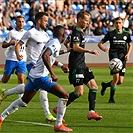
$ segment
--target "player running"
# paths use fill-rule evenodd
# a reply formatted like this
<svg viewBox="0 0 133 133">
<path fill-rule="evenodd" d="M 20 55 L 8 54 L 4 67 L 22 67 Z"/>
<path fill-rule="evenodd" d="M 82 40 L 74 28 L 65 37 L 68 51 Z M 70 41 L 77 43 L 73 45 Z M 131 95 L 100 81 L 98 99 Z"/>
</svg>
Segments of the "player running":
<svg viewBox="0 0 133 133">
<path fill-rule="evenodd" d="M 73 28 L 70 39 L 70 48 L 72 48 L 69 55 L 69 65 L 68 63 L 69 71 L 69 80 L 70 84 L 73 84 L 75 90 L 69 94 L 69 98 L 67 102 L 67 106 L 72 103 L 72 102 L 78 98 L 83 95 L 84 87 L 83 89 L 83 84 L 85 84 L 89 89 L 88 97 L 89 105 L 89 114 L 88 112 L 87 117 L 90 121 L 90 119 L 94 119 L 98 120 L 102 119 L 102 116 L 99 116 L 97 112 L 95 112 L 96 93 L 98 89 L 98 87 L 94 79 L 94 76 L 91 69 L 86 66 L 85 62 L 85 58 L 84 53 L 89 53 L 97 55 L 99 55 L 99 51 L 95 50 L 90 50 L 83 48 L 85 47 L 84 30 L 88 25 L 90 18 L 90 14 L 84 11 L 80 11 L 77 15 L 77 24 L 75 28 Z M 57 109 L 55 107 L 53 111 L 56 113 Z M 66 47 L 69 47 L 69 45 L 65 44 Z"/>
<path fill-rule="evenodd" d="M 27 51 L 27 64 L 26 66 L 29 73 L 30 70 L 36 62 L 37 61 L 40 54 L 44 46 L 49 39 L 50 39 L 48 35 L 44 30 L 45 30 L 48 22 L 48 14 L 43 12 L 38 12 L 35 16 L 36 26 L 35 26 L 31 29 L 27 31 L 16 45 L 15 49 L 17 57 L 18 60 L 20 61 L 24 59 L 23 53 L 22 55 L 20 51 L 20 50 L 26 43 Z M 42 105 L 45 115 L 46 121 L 50 121 L 51 122 L 56 120 L 56 119 L 51 113 L 49 109 L 48 97 L 47 96 L 47 91 L 41 89 L 40 92 L 40 101 Z M 7 90 L 3 92 L 1 100 L 3 100 L 8 96 L 14 94 L 20 94 L 24 93 L 24 86 L 17 86 L 17 87 Z"/>
<path fill-rule="evenodd" d="M 26 32 L 27 31 L 23 29 L 24 25 L 24 17 L 22 16 L 17 16 L 16 19 L 16 28 L 15 28 L 10 31 L 9 32 L 6 36 L 4 42 L 3 40 L 2 46 L 3 48 L 7 48 L 6 51 L 6 59 L 4 71 L 4 75 L 0 75 L 0 82 L 5 83 L 7 83 L 9 80 L 11 76 L 14 72 L 14 70 L 16 74 L 18 79 L 18 84 L 17 88 L 21 88 L 22 87 L 23 89 L 24 85 L 24 81 L 26 72 L 26 59 L 25 42 L 24 45 L 20 47 L 20 52 L 22 56 L 23 54 L 23 58 L 20 62 L 17 58 L 15 52 L 15 46 L 21 38 Z M 10 93 L 9 90 L 6 94 L 7 96 L 11 94 Z M 5 91 L 5 89 L 3 89 L 0 91 Z M 3 99 L 0 99 L 0 103 L 2 100 Z M 19 96 L 21 96 L 20 94 Z"/>
<path fill-rule="evenodd" d="M 25 91 L 23 97 L 16 100 L 6 109 L 1 113 L 0 118 L 0 123 L 2 126 L 2 121 L 10 114 L 16 111 L 16 107 L 17 109 L 20 107 L 24 105 L 29 103 L 30 101 L 34 96 L 40 88 L 41 88 L 59 97 L 59 100 L 57 106 L 57 118 L 54 126 L 54 130 L 58 132 L 60 131 L 63 132 L 71 132 L 72 130 L 73 129 L 66 127 L 63 123 L 62 125 L 62 120 L 66 110 L 66 104 L 69 97 L 69 94 L 56 82 L 58 78 L 55 74 L 52 68 L 52 65 L 60 65 L 59 63 L 57 64 L 57 61 L 54 60 L 59 56 L 59 52 L 61 47 L 60 43 L 61 43 L 64 41 L 65 37 L 65 28 L 61 26 L 56 26 L 53 31 L 53 35 L 54 37 L 48 41 L 46 45 L 45 45 L 39 58 L 34 66 L 30 71 L 28 77 L 28 82 L 25 87 Z M 51 77 L 48 76 L 49 72 L 51 76 Z"/>
<path fill-rule="evenodd" d="M 98 47 L 103 51 L 105 52 L 109 52 L 109 60 L 114 59 L 112 58 L 117 58 L 121 60 L 123 64 L 123 67 L 121 71 L 119 72 L 115 72 L 111 71 L 110 73 L 113 77 L 113 80 L 112 80 L 107 83 L 103 82 L 101 83 L 102 87 L 101 93 L 102 97 L 105 93 L 107 87 L 110 87 L 110 97 L 108 102 L 111 103 L 115 103 L 114 97 L 117 86 L 117 85 L 122 84 L 124 80 L 124 76 L 126 71 L 126 61 L 128 61 L 132 48 L 131 38 L 129 33 L 123 29 L 123 21 L 121 17 L 118 17 L 114 19 L 114 24 L 116 28 L 116 29 L 113 30 L 107 33 L 103 39 L 98 43 Z M 110 48 L 105 48 L 103 45 L 103 44 L 108 41 L 110 42 Z"/>
</svg>

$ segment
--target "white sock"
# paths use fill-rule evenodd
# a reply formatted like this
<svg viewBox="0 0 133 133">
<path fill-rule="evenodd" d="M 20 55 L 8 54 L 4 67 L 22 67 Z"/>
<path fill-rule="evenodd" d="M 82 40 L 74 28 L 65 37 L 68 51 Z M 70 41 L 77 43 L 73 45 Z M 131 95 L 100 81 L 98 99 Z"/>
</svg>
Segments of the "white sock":
<svg viewBox="0 0 133 133">
<path fill-rule="evenodd" d="M 24 84 L 20 84 L 16 87 L 8 90 L 6 90 L 6 95 L 8 96 L 14 94 L 20 94 L 24 93 L 25 87 L 25 85 Z"/>
<path fill-rule="evenodd" d="M 21 98 L 24 94 L 23 92 L 22 94 L 18 94 L 18 98 Z"/>
<path fill-rule="evenodd" d="M 0 83 L 2 80 L 3 75 L 0 75 Z"/>
<path fill-rule="evenodd" d="M 47 91 L 43 90 L 40 90 L 40 101 L 42 105 L 42 106 L 46 117 L 49 113 L 50 114 L 49 106 L 48 99 L 47 94 L 48 96 Z"/>
<path fill-rule="evenodd" d="M 62 124 L 62 120 L 64 116 L 66 109 L 66 104 L 68 100 L 69 99 L 60 98 L 58 101 L 57 108 L 57 112 L 56 119 L 55 126 L 58 126 Z"/>
<path fill-rule="evenodd" d="M 18 108 L 26 104 L 26 103 L 23 102 L 21 98 L 18 99 L 13 102 L 2 112 L 0 116 L 1 116 L 2 120 L 3 120 L 9 115 L 13 113 L 18 110 Z"/>
</svg>

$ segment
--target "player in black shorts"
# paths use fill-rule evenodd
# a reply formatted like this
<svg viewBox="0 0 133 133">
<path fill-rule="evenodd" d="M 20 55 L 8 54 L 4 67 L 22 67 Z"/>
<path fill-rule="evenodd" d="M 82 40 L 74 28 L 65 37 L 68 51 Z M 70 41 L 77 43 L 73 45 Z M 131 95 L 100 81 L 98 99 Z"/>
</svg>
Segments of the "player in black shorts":
<svg viewBox="0 0 133 133">
<path fill-rule="evenodd" d="M 69 94 L 69 98 L 67 104 L 67 106 L 76 99 L 83 95 L 84 88 L 83 85 L 84 83 L 89 89 L 88 97 L 89 105 L 89 113 L 87 114 L 87 118 L 90 119 L 94 119 L 98 120 L 102 119 L 102 116 L 100 116 L 94 111 L 95 109 L 96 93 L 98 89 L 98 87 L 94 79 L 94 76 L 91 69 L 86 66 L 85 61 L 85 57 L 84 53 L 89 53 L 99 55 L 99 51 L 95 50 L 91 50 L 85 49 L 85 48 L 84 29 L 88 26 L 90 18 L 90 14 L 84 11 L 80 11 L 77 15 L 77 23 L 76 27 L 73 28 L 71 35 L 70 44 L 70 48 L 72 48 L 69 55 L 69 65 L 68 63 L 69 69 L 69 80 L 71 85 L 72 83 L 75 89 L 75 90 Z"/>
<path fill-rule="evenodd" d="M 123 21 L 121 17 L 118 17 L 114 19 L 114 24 L 116 28 L 113 30 L 108 32 L 102 40 L 98 43 L 98 47 L 103 51 L 105 52 L 109 52 L 109 60 L 113 59 L 114 58 L 118 58 L 122 61 L 123 65 L 123 67 L 121 71 L 120 72 L 114 73 L 111 71 L 110 74 L 113 75 L 113 80 L 107 83 L 103 82 L 101 83 L 102 87 L 101 94 L 103 96 L 107 87 L 110 87 L 110 97 L 108 102 L 111 103 L 115 103 L 114 96 L 117 86 L 118 85 L 123 83 L 125 71 L 126 71 L 126 61 L 128 61 L 132 48 L 131 38 L 129 33 L 123 29 Z M 110 46 L 110 48 L 106 48 L 102 45 L 109 40 Z"/>
</svg>

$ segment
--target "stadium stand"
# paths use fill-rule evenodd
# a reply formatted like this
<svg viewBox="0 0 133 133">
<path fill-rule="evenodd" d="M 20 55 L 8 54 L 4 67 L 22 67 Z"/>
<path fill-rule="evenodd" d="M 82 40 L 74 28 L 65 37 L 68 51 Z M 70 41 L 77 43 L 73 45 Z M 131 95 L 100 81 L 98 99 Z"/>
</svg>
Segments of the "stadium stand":
<svg viewBox="0 0 133 133">
<path fill-rule="evenodd" d="M 87 29 L 86 34 L 87 35 L 95 36 L 95 32 L 93 31 L 96 31 L 97 25 L 94 25 L 93 22 L 100 16 L 101 19 L 98 21 L 101 21 L 103 24 L 103 19 L 105 18 L 107 12 L 109 14 L 108 18 L 109 22 L 107 27 L 104 25 L 103 25 L 104 33 L 105 33 L 110 30 L 113 29 L 113 11 L 114 13 L 117 8 L 118 10 L 118 16 L 124 10 L 127 16 L 128 15 L 129 15 L 128 19 L 129 23 L 126 28 L 126 31 L 127 29 L 130 33 L 132 37 L 133 33 L 133 1 L 131 0 L 123 0 L 122 2 L 118 0 L 72 0 L 61 0 L 63 4 L 63 7 L 61 8 L 58 0 L 53 0 L 55 1 L 55 5 L 54 6 L 52 2 L 52 6 L 45 0 L 1 0 L 0 7 L 0 11 L 1 9 L 3 13 L 5 9 L 8 9 L 9 13 L 10 18 L 11 16 L 13 26 L 15 26 L 15 16 L 22 15 L 25 17 L 25 25 L 24 29 L 28 30 L 30 27 L 34 25 L 34 22 L 30 22 L 32 21 L 29 16 L 29 12 L 31 8 L 32 3 L 35 3 L 35 10 L 40 11 L 40 6 L 44 6 L 45 7 L 41 9 L 45 11 L 46 11 L 50 14 L 51 22 L 53 26 L 60 24 L 62 16 L 65 14 L 65 18 L 68 22 L 68 17 L 71 13 L 74 19 L 75 17 L 75 15 L 81 10 L 85 10 L 91 13 L 92 12 L 95 17 L 92 21 Z M 0 38 L 3 39 L 8 31 L 6 28 L 1 26 Z M 55 9 L 58 7 L 61 13 L 61 15 L 60 16 L 56 16 L 55 13 Z M 71 31 L 72 26 L 73 26 L 76 21 L 76 19 L 72 25 L 67 24 L 67 26 L 65 23 L 65 27 L 68 27 L 67 31 L 67 33 L 69 29 Z M 52 36 L 52 29 L 48 27 L 46 30 L 49 35 Z M 67 11 L 63 11 L 64 7 L 67 7 Z M 0 15 L 0 19 L 2 19 L 2 17 L 4 16 Z M 14 4 L 14 8 L 13 9 L 11 8 Z M 97 6 L 97 9 L 94 9 L 95 6 Z M 19 3 L 19 7 L 18 5 Z"/>
</svg>

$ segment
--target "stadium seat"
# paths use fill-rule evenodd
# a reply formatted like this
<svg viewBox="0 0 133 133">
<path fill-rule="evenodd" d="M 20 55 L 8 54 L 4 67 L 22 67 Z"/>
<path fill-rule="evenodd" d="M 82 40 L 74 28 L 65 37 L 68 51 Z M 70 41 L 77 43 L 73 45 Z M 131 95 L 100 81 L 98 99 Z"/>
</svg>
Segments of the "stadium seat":
<svg viewBox="0 0 133 133">
<path fill-rule="evenodd" d="M 27 30 L 28 30 L 34 25 L 32 21 L 29 21 L 25 24 L 24 29 Z"/>
<path fill-rule="evenodd" d="M 76 10 L 76 8 L 77 8 L 75 4 L 72 4 L 72 10 Z"/>
<path fill-rule="evenodd" d="M 79 4 L 78 3 L 77 8 L 78 10 L 82 10 L 83 9 L 83 5 Z"/>
</svg>

